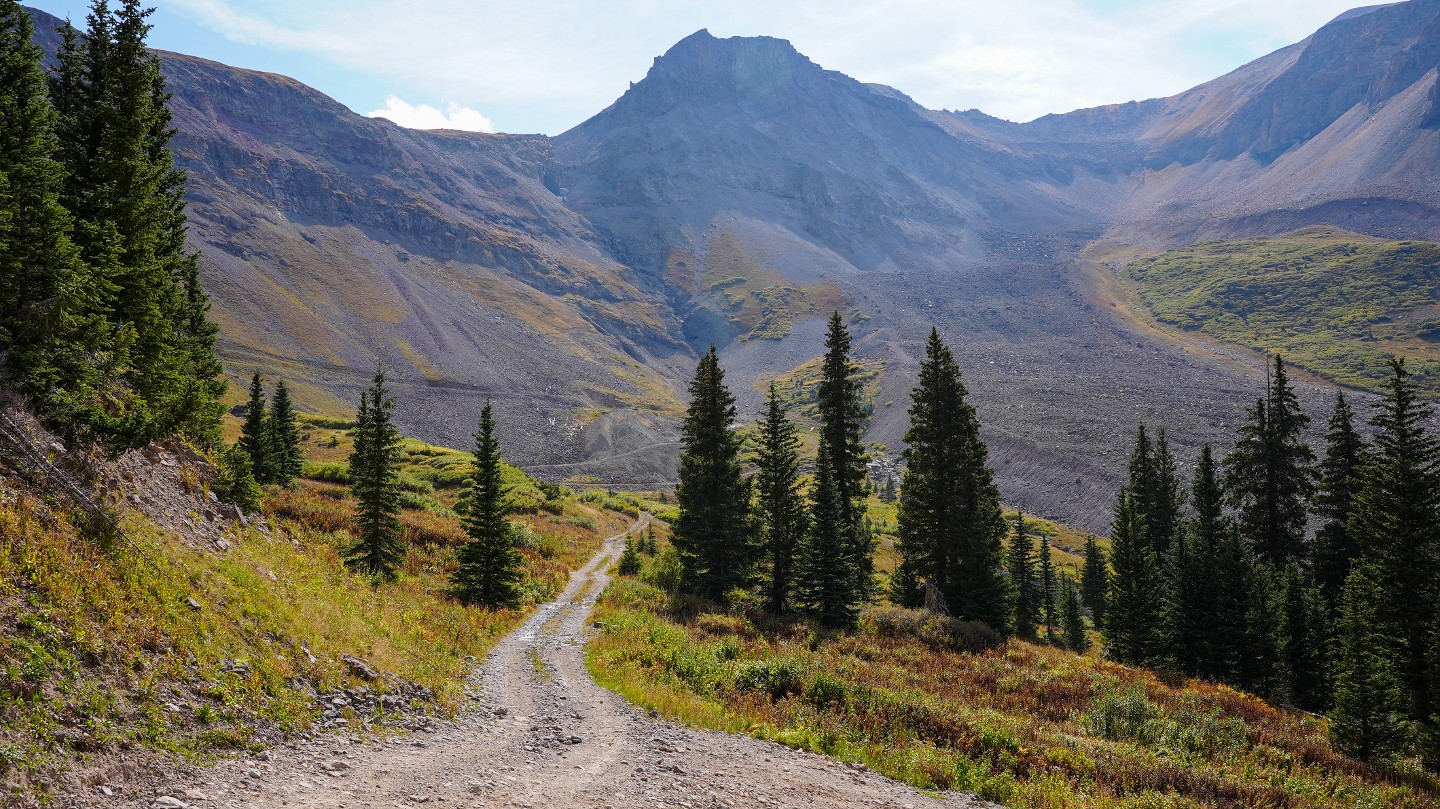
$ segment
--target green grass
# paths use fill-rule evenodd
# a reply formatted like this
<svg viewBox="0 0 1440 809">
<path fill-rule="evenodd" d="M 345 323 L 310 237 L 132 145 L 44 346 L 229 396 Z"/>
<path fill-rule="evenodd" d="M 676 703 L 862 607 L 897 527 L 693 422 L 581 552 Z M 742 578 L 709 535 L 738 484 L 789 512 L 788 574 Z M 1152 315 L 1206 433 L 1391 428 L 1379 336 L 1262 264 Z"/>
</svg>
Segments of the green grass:
<svg viewBox="0 0 1440 809">
<path fill-rule="evenodd" d="M 918 612 L 884 608 L 870 610 L 855 634 L 825 633 L 803 622 L 772 619 L 748 609 L 728 611 L 689 597 L 670 594 L 651 583 L 665 553 L 647 561 L 639 577 L 616 577 L 599 600 L 595 616 L 603 630 L 587 649 L 587 666 L 597 680 L 634 703 L 682 723 L 738 732 L 858 763 L 923 789 L 961 789 L 1016 807 L 1134 809 L 1145 807 L 1428 807 L 1440 800 L 1440 782 L 1413 769 L 1383 772 L 1334 752 L 1323 719 L 1283 710 L 1220 685 L 1162 679 L 1155 674 L 1033 643 L 1012 641 L 984 652 L 956 651 L 977 639 L 965 626 L 946 626 Z"/>
<path fill-rule="evenodd" d="M 1409 367 L 1424 391 L 1440 392 L 1440 244 L 1414 241 L 1381 241 L 1331 228 L 1311 228 L 1280 237 L 1200 244 L 1130 263 L 1126 271 L 1140 299 L 1160 322 L 1264 352 L 1283 354 L 1286 360 L 1345 385 L 1375 390 L 1389 377 L 1384 359 L 1391 354 L 1407 357 Z"/>
<path fill-rule="evenodd" d="M 699 278 L 699 297 L 716 303 L 727 318 L 742 330 L 742 340 L 782 339 L 791 333 L 795 321 L 824 316 L 844 305 L 844 298 L 838 287 L 831 283 L 805 284 L 792 282 L 762 264 L 745 252 L 738 235 L 727 227 L 711 239 Z"/>
</svg>

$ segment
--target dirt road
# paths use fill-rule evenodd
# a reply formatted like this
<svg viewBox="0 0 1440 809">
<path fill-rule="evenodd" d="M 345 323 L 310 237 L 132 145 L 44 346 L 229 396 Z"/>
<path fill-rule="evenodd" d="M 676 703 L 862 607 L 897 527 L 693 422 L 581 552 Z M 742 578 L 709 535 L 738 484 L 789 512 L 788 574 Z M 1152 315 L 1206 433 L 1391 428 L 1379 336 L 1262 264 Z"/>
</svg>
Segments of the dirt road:
<svg viewBox="0 0 1440 809">
<path fill-rule="evenodd" d="M 990 806 L 973 796 L 951 795 L 939 801 L 876 774 L 749 737 L 686 729 L 648 718 L 591 680 L 583 665 L 588 613 L 608 580 L 606 570 L 623 548 L 625 533 L 609 538 L 600 553 L 573 576 L 565 591 L 496 647 L 471 683 L 479 698 L 453 722 L 385 743 L 325 738 L 276 748 L 258 757 L 224 761 L 212 769 L 188 772 L 188 782 L 163 789 L 170 797 L 148 795 L 102 799 L 95 806 L 195 807 L 355 809 L 428 805 L 447 807 L 872 807 Z M 643 530 L 647 518 L 642 518 L 629 531 Z"/>
</svg>

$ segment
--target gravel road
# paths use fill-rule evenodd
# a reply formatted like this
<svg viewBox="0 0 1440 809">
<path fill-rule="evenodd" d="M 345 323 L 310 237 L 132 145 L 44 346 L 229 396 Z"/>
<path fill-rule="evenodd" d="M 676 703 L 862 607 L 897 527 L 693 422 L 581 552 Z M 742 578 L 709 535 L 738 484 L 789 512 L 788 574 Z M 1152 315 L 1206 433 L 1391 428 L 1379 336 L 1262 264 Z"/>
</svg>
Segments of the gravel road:
<svg viewBox="0 0 1440 809">
<path fill-rule="evenodd" d="M 427 730 L 384 742 L 325 737 L 278 747 L 254 757 L 224 760 L 212 768 L 177 771 L 172 783 L 136 796 L 117 784 L 112 798 L 98 794 L 78 806 L 195 807 L 354 809 L 427 805 L 462 807 L 889 807 L 992 806 L 971 795 L 954 793 L 935 798 L 866 770 L 749 737 L 688 729 L 648 717 L 596 683 L 585 673 L 583 645 L 590 630 L 587 616 L 608 580 L 606 570 L 623 548 L 624 536 L 647 525 L 646 516 L 624 533 L 608 538 L 600 553 L 574 575 L 565 591 L 499 644 L 472 677 L 473 703 L 453 722 L 435 723 Z"/>
</svg>

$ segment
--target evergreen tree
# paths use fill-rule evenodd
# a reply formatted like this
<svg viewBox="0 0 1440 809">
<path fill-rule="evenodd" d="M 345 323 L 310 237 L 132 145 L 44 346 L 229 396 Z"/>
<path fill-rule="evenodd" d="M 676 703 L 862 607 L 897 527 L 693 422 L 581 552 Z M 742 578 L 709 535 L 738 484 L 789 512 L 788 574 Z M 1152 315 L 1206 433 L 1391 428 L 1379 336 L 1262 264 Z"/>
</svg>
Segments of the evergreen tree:
<svg viewBox="0 0 1440 809">
<path fill-rule="evenodd" d="M 75 217 L 74 239 L 89 270 L 89 279 L 101 293 L 96 313 L 117 326 L 116 344 L 126 348 L 126 363 L 117 369 L 109 400 L 121 412 L 105 424 L 103 437 L 115 448 L 138 446 L 178 430 L 203 443 L 218 441 L 219 397 L 224 389 L 214 351 L 215 327 L 207 318 L 208 300 L 199 284 L 197 257 L 185 251 L 184 175 L 174 168 L 170 147 L 173 131 L 158 57 L 145 47 L 149 12 L 136 0 L 125 0 L 114 10 L 103 0 L 92 3 L 84 37 L 64 32 L 57 71 L 49 86 L 62 146 L 58 154 L 65 171 L 61 200 Z"/>
<path fill-rule="evenodd" d="M 266 423 L 266 403 L 261 375 L 256 371 L 252 377 L 245 421 L 243 422 L 239 445 L 249 456 L 252 471 L 257 482 L 262 483 L 274 482 L 274 472 L 270 454 L 272 445 Z"/>
<path fill-rule="evenodd" d="M 898 549 L 914 575 L 938 588 L 954 614 L 984 622 L 1000 633 L 1008 633 L 1012 608 L 1010 588 L 1001 569 L 1005 524 L 998 494 L 973 406 L 965 401 L 967 393 L 952 354 L 932 328 L 910 410 L 910 427 L 905 436 L 907 467 L 902 483 L 898 511 Z"/>
<path fill-rule="evenodd" d="M 303 455 L 300 445 L 300 436 L 293 407 L 287 386 L 282 378 L 277 384 L 265 422 L 267 453 L 271 482 L 287 487 L 301 474 L 303 467 Z"/>
<path fill-rule="evenodd" d="M 1010 577 L 1015 607 L 1015 633 L 1022 637 L 1035 637 L 1041 611 L 1040 584 L 1038 580 L 1033 544 L 1026 532 L 1023 512 L 1017 512 L 1014 531 L 1011 537 L 1007 557 L 1006 568 Z"/>
<path fill-rule="evenodd" d="M 1066 575 L 1064 578 L 1061 617 L 1066 647 L 1075 652 L 1082 654 L 1090 648 L 1090 642 L 1081 608 L 1077 584 Z"/>
<path fill-rule="evenodd" d="M 883 487 L 880 494 L 881 501 L 888 504 L 896 502 L 897 494 L 895 480 L 893 476 L 887 476 Z"/>
<path fill-rule="evenodd" d="M 1403 752 L 1407 741 L 1405 717 L 1409 706 L 1394 655 L 1393 638 L 1384 630 L 1389 622 L 1385 614 L 1388 599 L 1378 570 L 1362 566 L 1351 573 L 1344 588 L 1338 627 L 1334 705 L 1330 713 L 1330 731 L 1338 749 L 1346 754 L 1371 762 L 1384 762 Z"/>
<path fill-rule="evenodd" d="M 1330 694 L 1329 667 L 1327 656 L 1329 645 L 1327 611 L 1323 598 L 1317 588 L 1307 580 L 1294 562 L 1285 568 L 1275 612 L 1278 617 L 1277 654 L 1285 681 L 1286 698 L 1294 705 L 1310 711 L 1320 711 L 1328 707 Z"/>
<path fill-rule="evenodd" d="M 1301 409 L 1289 383 L 1280 357 L 1276 354 L 1266 394 L 1250 412 L 1235 448 L 1225 459 L 1225 489 L 1238 515 L 1240 529 L 1263 563 L 1280 566 L 1293 559 L 1303 561 L 1308 559 L 1305 544 L 1308 504 L 1314 489 L 1314 453 L 1301 437 L 1310 419 Z"/>
<path fill-rule="evenodd" d="M 1374 588 L 1365 587 L 1366 598 L 1380 598 L 1380 603 L 1368 607 L 1387 646 L 1394 650 L 1394 665 L 1408 702 L 1409 718 L 1431 728 L 1437 710 L 1426 665 L 1437 617 L 1440 582 L 1440 505 L 1435 497 L 1440 488 L 1440 442 L 1426 430 L 1432 408 L 1422 404 L 1403 360 L 1391 360 L 1392 376 L 1385 399 L 1377 404 L 1371 423 L 1375 430 L 1371 460 L 1347 529 L 1359 546 L 1364 564 L 1371 566 Z"/>
<path fill-rule="evenodd" d="M 263 491 L 254 478 L 249 455 L 237 444 L 225 449 L 220 455 L 219 473 L 215 486 L 217 496 L 234 505 L 245 513 L 254 513 L 260 511 Z"/>
<path fill-rule="evenodd" d="M 1055 637 L 1055 628 L 1058 623 L 1056 619 L 1057 575 L 1052 559 L 1051 546 L 1048 536 L 1041 534 L 1038 563 L 1040 604 L 1040 609 L 1045 625 L 1047 639 L 1053 641 Z"/>
<path fill-rule="evenodd" d="M 1324 520 L 1315 537 L 1314 569 L 1316 581 L 1333 615 L 1338 610 L 1341 592 L 1360 550 L 1349 531 L 1349 524 L 1355 502 L 1362 484 L 1366 453 L 1365 443 L 1354 427 L 1352 411 L 1342 391 L 1336 397 L 1335 405 L 1327 427 L 1325 456 L 1320 466 L 1315 511 Z"/>
<path fill-rule="evenodd" d="M 817 469 L 812 495 L 813 507 L 810 528 L 797 578 L 797 600 L 808 613 L 827 626 L 848 628 L 855 624 L 864 595 L 862 586 L 854 568 L 851 552 L 855 544 L 854 527 L 846 521 L 839 488 L 836 483 L 829 445 L 822 436 L 817 461 Z"/>
<path fill-rule="evenodd" d="M 724 384 L 724 376 L 714 345 L 701 359 L 689 388 L 691 399 L 682 431 L 682 451 L 677 492 L 679 512 L 671 540 L 680 558 L 686 583 L 704 597 L 720 601 L 732 588 L 745 587 L 750 583 L 758 549 L 749 514 L 750 484 L 742 475 L 739 455 L 741 440 L 732 428 L 736 415 L 734 399 Z"/>
<path fill-rule="evenodd" d="M 794 428 L 772 382 L 770 387 L 765 418 L 761 424 L 755 481 L 758 520 L 762 531 L 769 563 L 769 610 L 781 615 L 788 611 L 790 595 L 793 590 L 796 556 L 807 529 L 807 510 L 800 491 L 798 441 Z"/>
<path fill-rule="evenodd" d="M 471 488 L 466 492 L 463 522 L 468 541 L 457 550 L 458 565 L 451 578 L 451 593 L 463 603 L 483 605 L 488 608 L 510 608 L 520 605 L 523 575 L 521 555 L 516 547 L 508 516 L 511 506 L 503 479 L 501 451 L 495 434 L 491 402 L 487 401 L 481 413 L 477 431 L 474 435 L 476 446 Z M 634 555 L 631 543 L 627 542 L 626 553 Z"/>
<path fill-rule="evenodd" d="M 1149 511 L 1145 514 L 1152 543 L 1155 548 L 1157 558 L 1163 561 L 1179 538 L 1183 530 L 1185 498 L 1178 475 L 1176 462 L 1170 452 L 1165 429 L 1161 428 L 1158 432 L 1154 449 L 1152 490 L 1147 498 Z"/>
<path fill-rule="evenodd" d="M 392 422 L 393 402 L 385 385 L 383 370 L 377 368 L 370 388 L 363 392 L 353 435 L 354 447 L 349 458 L 350 489 L 358 502 L 356 518 L 357 539 L 344 553 L 346 566 L 377 580 L 394 580 L 405 553 L 398 514 L 400 510 L 400 494 L 398 476 L 400 437 Z"/>
<path fill-rule="evenodd" d="M 1103 626 L 1105 610 L 1110 588 L 1110 577 L 1109 562 L 1106 554 L 1093 536 L 1087 536 L 1081 574 L 1081 584 L 1082 602 L 1089 611 L 1096 627 Z"/>
<path fill-rule="evenodd" d="M 858 369 L 850 357 L 851 339 L 838 310 L 830 318 L 820 379 L 817 388 L 817 402 L 821 439 L 829 444 L 831 471 L 841 502 L 841 515 L 855 544 L 849 551 L 850 562 L 859 566 L 859 573 L 866 583 L 867 598 L 873 579 L 873 548 L 859 529 L 864 516 L 864 485 L 867 459 L 862 440 L 864 413 L 862 405 L 862 386 L 857 376 Z"/>
<path fill-rule="evenodd" d="M 1227 671 L 1218 660 L 1222 637 L 1238 631 L 1238 626 L 1220 625 L 1218 571 L 1222 564 L 1222 548 L 1230 528 L 1223 511 L 1223 495 L 1214 458 L 1209 443 L 1202 447 L 1191 489 L 1191 498 L 1194 514 L 1179 542 L 1173 547 L 1169 567 L 1171 580 L 1166 620 L 1167 641 L 1170 648 L 1170 658 L 1177 670 L 1192 676 L 1219 678 Z"/>
<path fill-rule="evenodd" d="M 627 540 L 623 551 L 618 561 L 617 572 L 621 575 L 631 576 L 638 575 L 642 568 L 642 562 L 638 548 L 638 542 Z"/>
<path fill-rule="evenodd" d="M 1158 622 L 1163 601 L 1163 582 L 1145 521 L 1128 487 L 1119 494 L 1111 533 L 1113 574 L 1104 619 L 1104 634 L 1109 657 L 1127 665 L 1150 666 L 1160 661 L 1163 652 Z"/>
<path fill-rule="evenodd" d="M 99 296 L 107 291 L 103 283 L 91 277 L 69 235 L 72 219 L 59 201 L 64 175 L 55 158 L 54 115 L 48 101 L 41 49 L 32 42 L 33 26 L 30 15 L 15 1 L 0 2 L 0 130 L 0 252 L 0 352 L 12 383 L 34 400 L 42 416 L 69 440 L 84 436 L 104 423 L 105 415 L 98 397 L 106 379 L 124 359 L 123 341 L 113 340 L 105 323 L 97 316 Z"/>
</svg>

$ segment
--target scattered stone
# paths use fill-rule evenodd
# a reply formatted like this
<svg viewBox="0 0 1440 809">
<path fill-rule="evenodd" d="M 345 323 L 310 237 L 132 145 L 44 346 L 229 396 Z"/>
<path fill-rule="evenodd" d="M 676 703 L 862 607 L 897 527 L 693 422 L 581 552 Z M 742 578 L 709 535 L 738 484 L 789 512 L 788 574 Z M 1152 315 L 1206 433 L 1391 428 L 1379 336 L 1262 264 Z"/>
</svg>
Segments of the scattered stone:
<svg viewBox="0 0 1440 809">
<path fill-rule="evenodd" d="M 170 796 L 162 796 L 156 798 L 152 804 L 152 809 L 191 809 L 189 804 L 177 798 Z"/>
<path fill-rule="evenodd" d="M 187 597 L 186 602 L 190 609 L 198 612 L 203 609 L 202 604 L 192 597 Z"/>
<path fill-rule="evenodd" d="M 114 792 L 108 786 L 104 785 L 97 786 L 97 792 L 106 797 L 114 797 Z"/>
<path fill-rule="evenodd" d="M 498 717 L 504 717 L 508 716 L 509 712 L 508 708 L 502 707 L 498 707 L 493 710 L 494 715 Z"/>
<path fill-rule="evenodd" d="M 379 678 L 379 674 L 364 661 L 354 657 L 347 655 L 341 658 L 352 674 L 367 681 L 374 681 Z"/>
</svg>

